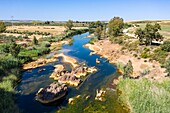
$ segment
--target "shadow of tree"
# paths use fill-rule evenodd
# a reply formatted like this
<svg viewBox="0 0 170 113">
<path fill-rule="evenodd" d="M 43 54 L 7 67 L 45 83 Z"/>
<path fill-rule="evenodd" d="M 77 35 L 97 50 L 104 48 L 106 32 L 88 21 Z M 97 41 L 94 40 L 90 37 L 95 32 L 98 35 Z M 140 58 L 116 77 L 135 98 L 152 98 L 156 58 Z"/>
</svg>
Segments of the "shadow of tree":
<svg viewBox="0 0 170 113">
<path fill-rule="evenodd" d="M 15 93 L 6 91 L 4 89 L 0 89 L 0 113 L 19 113 L 20 112 L 18 107 L 15 103 L 15 99 L 14 94 Z"/>
</svg>

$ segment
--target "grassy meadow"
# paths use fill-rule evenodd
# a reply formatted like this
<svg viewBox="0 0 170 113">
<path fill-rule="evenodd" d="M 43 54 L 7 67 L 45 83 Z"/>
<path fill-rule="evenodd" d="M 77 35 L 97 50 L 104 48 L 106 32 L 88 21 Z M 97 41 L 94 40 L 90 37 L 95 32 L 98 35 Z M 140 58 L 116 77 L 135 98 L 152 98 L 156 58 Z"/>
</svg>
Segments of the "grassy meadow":
<svg viewBox="0 0 170 113">
<path fill-rule="evenodd" d="M 129 107 L 132 113 L 142 113 L 140 112 L 147 113 L 168 113 L 170 112 L 170 108 L 167 106 L 170 106 L 170 87 L 169 82 L 170 84 L 170 79 L 164 80 L 160 82 L 156 82 L 145 79 L 134 80 L 132 79 L 121 79 L 118 85 L 119 92 L 120 94 L 119 99 Z"/>
</svg>

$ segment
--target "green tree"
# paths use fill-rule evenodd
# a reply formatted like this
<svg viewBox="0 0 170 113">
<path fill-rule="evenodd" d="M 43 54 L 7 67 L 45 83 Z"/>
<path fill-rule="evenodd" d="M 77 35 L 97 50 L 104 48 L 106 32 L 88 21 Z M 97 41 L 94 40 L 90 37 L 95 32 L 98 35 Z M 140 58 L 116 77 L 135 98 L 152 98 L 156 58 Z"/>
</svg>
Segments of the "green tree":
<svg viewBox="0 0 170 113">
<path fill-rule="evenodd" d="M 21 46 L 15 43 L 16 42 L 12 40 L 10 45 L 10 49 L 9 50 L 11 54 L 13 57 L 17 57 L 20 51 L 21 47 Z"/>
<path fill-rule="evenodd" d="M 98 20 L 98 21 L 95 22 L 95 26 L 96 28 L 99 27 L 103 27 L 103 23 L 102 22 Z"/>
<path fill-rule="evenodd" d="M 108 32 L 110 36 L 119 36 L 122 32 L 122 31 L 124 24 L 123 19 L 119 17 L 115 17 L 109 21 L 108 28 Z"/>
<path fill-rule="evenodd" d="M 136 30 L 135 34 L 141 43 L 142 43 L 145 36 L 145 35 L 144 31 L 140 28 Z"/>
<path fill-rule="evenodd" d="M 103 28 L 101 36 L 103 38 L 107 38 L 106 29 L 106 25 L 104 25 Z"/>
<path fill-rule="evenodd" d="M 36 45 L 38 45 L 38 41 L 36 37 L 34 36 L 33 40 L 33 44 Z"/>
<path fill-rule="evenodd" d="M 133 74 L 133 69 L 132 62 L 129 60 L 127 64 L 125 65 L 123 69 L 124 73 L 123 76 L 124 78 L 129 77 L 131 77 L 129 76 Z"/>
<path fill-rule="evenodd" d="M 51 21 L 47 21 L 43 24 L 48 24 L 49 26 L 50 22 Z"/>
<path fill-rule="evenodd" d="M 65 25 L 65 26 L 67 30 L 71 30 L 73 26 L 73 21 L 72 20 L 68 20 Z"/>
<path fill-rule="evenodd" d="M 90 22 L 89 24 L 89 28 L 92 28 L 103 27 L 104 24 L 100 21 L 99 20 L 95 22 Z"/>
<path fill-rule="evenodd" d="M 5 31 L 6 29 L 5 23 L 4 22 L 0 22 L 0 33 Z"/>
<path fill-rule="evenodd" d="M 95 30 L 95 34 L 99 40 L 101 39 L 102 31 L 102 27 L 100 26 L 101 27 L 97 27 Z"/>
<path fill-rule="evenodd" d="M 158 40 L 163 40 L 163 36 L 159 33 L 159 30 L 161 30 L 161 26 L 158 24 L 157 23 L 154 25 L 148 23 L 147 25 L 146 23 L 146 26 L 144 30 L 140 29 L 137 29 L 135 33 L 135 34 L 138 38 L 140 42 L 145 42 L 145 45 L 151 45 L 153 40 L 160 41 Z"/>
<path fill-rule="evenodd" d="M 90 28 L 88 29 L 92 28 L 96 28 L 95 22 L 90 22 L 88 27 Z"/>
</svg>

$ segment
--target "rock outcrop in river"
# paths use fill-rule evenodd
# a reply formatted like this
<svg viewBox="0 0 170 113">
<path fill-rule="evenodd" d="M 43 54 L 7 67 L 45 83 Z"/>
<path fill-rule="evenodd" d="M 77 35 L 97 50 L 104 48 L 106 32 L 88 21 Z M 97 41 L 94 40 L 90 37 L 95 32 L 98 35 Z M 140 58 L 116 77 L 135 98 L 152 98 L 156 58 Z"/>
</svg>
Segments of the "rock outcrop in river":
<svg viewBox="0 0 170 113">
<path fill-rule="evenodd" d="M 106 91 L 102 89 L 100 90 L 97 89 L 96 91 L 96 95 L 95 100 L 104 101 L 104 98 Z"/>
<path fill-rule="evenodd" d="M 51 75 L 50 74 L 50 78 L 54 78 L 52 79 L 57 80 L 62 83 L 66 83 L 74 86 L 78 86 L 82 81 L 80 78 L 80 77 L 85 76 L 89 73 L 92 73 L 98 70 L 94 67 L 90 67 L 90 68 L 83 66 L 78 66 L 74 68 L 73 68 L 72 72 L 69 72 L 65 70 L 63 65 L 57 65 L 56 64 L 55 69 Z"/>
<path fill-rule="evenodd" d="M 83 66 L 79 66 L 75 68 L 74 68 L 71 73 L 75 76 L 79 78 L 83 76 L 85 76 L 89 73 L 92 73 L 97 71 L 98 70 L 94 67 L 87 67 Z"/>
<path fill-rule="evenodd" d="M 83 81 L 70 73 L 67 73 L 65 74 L 58 79 L 58 82 L 62 83 L 66 83 L 72 85 L 73 86 L 77 86 Z"/>
<path fill-rule="evenodd" d="M 45 88 L 40 88 L 40 89 L 36 95 L 35 99 L 40 102 L 46 104 L 51 103 L 55 101 L 60 99 L 66 95 L 68 89 L 66 85 L 64 84 L 62 84 L 58 82 L 55 82 L 51 84 Z"/>
<path fill-rule="evenodd" d="M 57 80 L 62 76 L 67 73 L 69 73 L 69 72 L 65 70 L 63 65 L 59 64 L 60 65 L 56 65 L 54 66 L 55 68 L 53 72 L 50 76 L 50 78 L 54 78 L 52 79 Z"/>
<path fill-rule="evenodd" d="M 87 69 L 87 67 L 79 66 L 74 68 L 73 69 L 71 73 L 75 76 L 79 78 L 82 76 L 86 76 L 87 74 L 88 67 Z"/>
</svg>

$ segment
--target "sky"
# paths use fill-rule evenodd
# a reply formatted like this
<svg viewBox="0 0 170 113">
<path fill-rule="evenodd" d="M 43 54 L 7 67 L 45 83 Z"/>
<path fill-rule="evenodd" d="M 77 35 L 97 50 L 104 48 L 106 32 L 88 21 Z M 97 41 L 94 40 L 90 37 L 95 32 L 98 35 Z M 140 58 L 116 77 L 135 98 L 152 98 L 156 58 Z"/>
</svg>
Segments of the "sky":
<svg viewBox="0 0 170 113">
<path fill-rule="evenodd" d="M 93 21 L 100 20 L 107 21 L 116 16 L 122 17 L 125 21 L 136 20 L 170 20 L 170 0 L 0 0 L 0 20 L 10 20 L 12 15 L 14 20 L 41 20 L 48 21 L 46 20 L 53 21 L 66 21 L 70 19 L 76 21 Z"/>
</svg>

